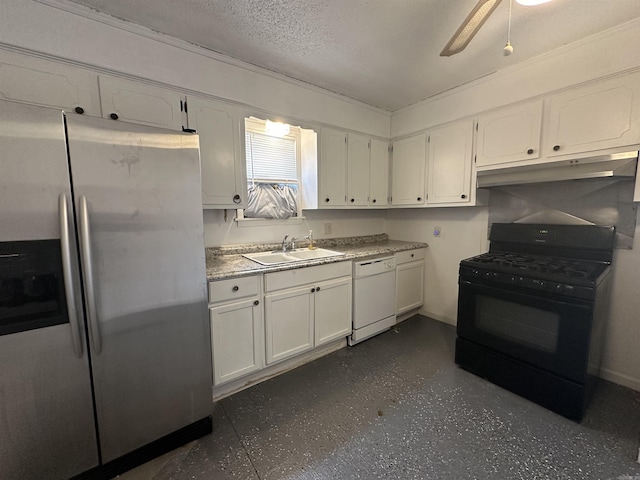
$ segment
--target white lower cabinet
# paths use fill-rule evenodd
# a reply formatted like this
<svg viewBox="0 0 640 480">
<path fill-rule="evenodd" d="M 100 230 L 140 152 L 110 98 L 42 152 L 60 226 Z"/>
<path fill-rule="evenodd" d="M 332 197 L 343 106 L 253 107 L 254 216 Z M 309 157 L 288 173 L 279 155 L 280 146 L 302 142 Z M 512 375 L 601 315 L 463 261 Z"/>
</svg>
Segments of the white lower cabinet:
<svg viewBox="0 0 640 480">
<path fill-rule="evenodd" d="M 339 263 L 290 270 L 265 275 L 265 319 L 266 341 L 266 363 L 271 364 L 289 358 L 313 348 L 351 334 L 351 262 L 337 262 Z"/>
<path fill-rule="evenodd" d="M 397 314 L 399 315 L 413 309 L 420 307 L 424 301 L 424 273 L 425 265 L 424 261 L 425 253 L 425 249 L 417 249 L 396 253 L 396 296 Z"/>
<path fill-rule="evenodd" d="M 214 374 L 214 387 L 221 384 L 264 368 L 264 327 L 262 305 L 260 299 L 260 276 L 249 277 L 212 282 L 209 285 L 209 291 L 213 370 Z"/>
</svg>

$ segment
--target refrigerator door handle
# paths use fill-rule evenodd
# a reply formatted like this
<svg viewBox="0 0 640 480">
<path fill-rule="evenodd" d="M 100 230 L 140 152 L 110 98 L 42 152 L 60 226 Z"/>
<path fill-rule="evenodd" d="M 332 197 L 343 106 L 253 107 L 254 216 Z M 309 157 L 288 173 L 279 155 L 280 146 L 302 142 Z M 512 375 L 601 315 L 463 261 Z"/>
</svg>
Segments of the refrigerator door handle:
<svg viewBox="0 0 640 480">
<path fill-rule="evenodd" d="M 90 339 L 92 348 L 95 354 L 101 354 L 101 341 L 98 322 L 93 279 L 92 256 L 90 241 L 89 216 L 87 200 L 85 195 L 80 196 L 79 221 L 79 228 L 81 249 L 82 267 L 85 290 Z"/>
<path fill-rule="evenodd" d="M 75 293 L 73 283 L 71 260 L 70 239 L 68 220 L 68 206 L 66 194 L 64 192 L 59 194 L 58 200 L 61 242 L 61 251 L 65 296 L 67 304 L 67 308 L 74 351 L 77 358 L 81 358 L 83 354 L 82 342 L 76 307 Z"/>
</svg>

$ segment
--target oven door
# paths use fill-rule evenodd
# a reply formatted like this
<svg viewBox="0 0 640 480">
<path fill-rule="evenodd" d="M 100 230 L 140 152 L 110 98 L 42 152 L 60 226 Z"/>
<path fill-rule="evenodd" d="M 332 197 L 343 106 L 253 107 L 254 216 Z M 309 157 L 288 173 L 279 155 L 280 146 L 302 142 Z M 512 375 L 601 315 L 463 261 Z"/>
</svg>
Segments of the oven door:
<svg viewBox="0 0 640 480">
<path fill-rule="evenodd" d="M 459 295 L 457 332 L 459 337 L 553 373 L 581 383 L 585 381 L 594 303 L 588 301 L 562 298 L 546 293 L 532 294 L 502 286 L 498 287 L 480 284 L 462 279 L 459 283 Z"/>
</svg>

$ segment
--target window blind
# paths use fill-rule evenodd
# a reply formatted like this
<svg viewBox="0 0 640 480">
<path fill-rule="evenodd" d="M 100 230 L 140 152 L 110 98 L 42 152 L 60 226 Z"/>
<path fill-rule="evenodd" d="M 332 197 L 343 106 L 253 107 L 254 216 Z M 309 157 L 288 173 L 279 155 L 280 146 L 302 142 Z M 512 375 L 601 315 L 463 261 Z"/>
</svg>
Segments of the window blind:
<svg viewBox="0 0 640 480">
<path fill-rule="evenodd" d="M 295 139 L 276 137 L 249 131 L 245 133 L 246 153 L 247 177 L 250 182 L 255 183 L 298 183 L 296 160 L 296 144 Z"/>
</svg>

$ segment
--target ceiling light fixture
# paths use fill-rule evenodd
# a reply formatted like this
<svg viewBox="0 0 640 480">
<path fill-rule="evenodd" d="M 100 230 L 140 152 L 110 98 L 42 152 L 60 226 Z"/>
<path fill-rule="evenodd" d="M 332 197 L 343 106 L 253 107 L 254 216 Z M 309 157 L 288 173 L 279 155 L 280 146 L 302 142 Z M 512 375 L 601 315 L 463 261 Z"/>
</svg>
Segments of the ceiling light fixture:
<svg viewBox="0 0 640 480">
<path fill-rule="evenodd" d="M 463 50 L 468 44 L 498 5 L 501 0 L 480 0 L 474 8 L 462 23 L 458 29 L 446 45 L 439 56 L 451 56 Z"/>
<path fill-rule="evenodd" d="M 539 5 L 548 2 L 552 0 L 515 0 L 520 4 L 526 6 L 532 6 Z"/>
</svg>

